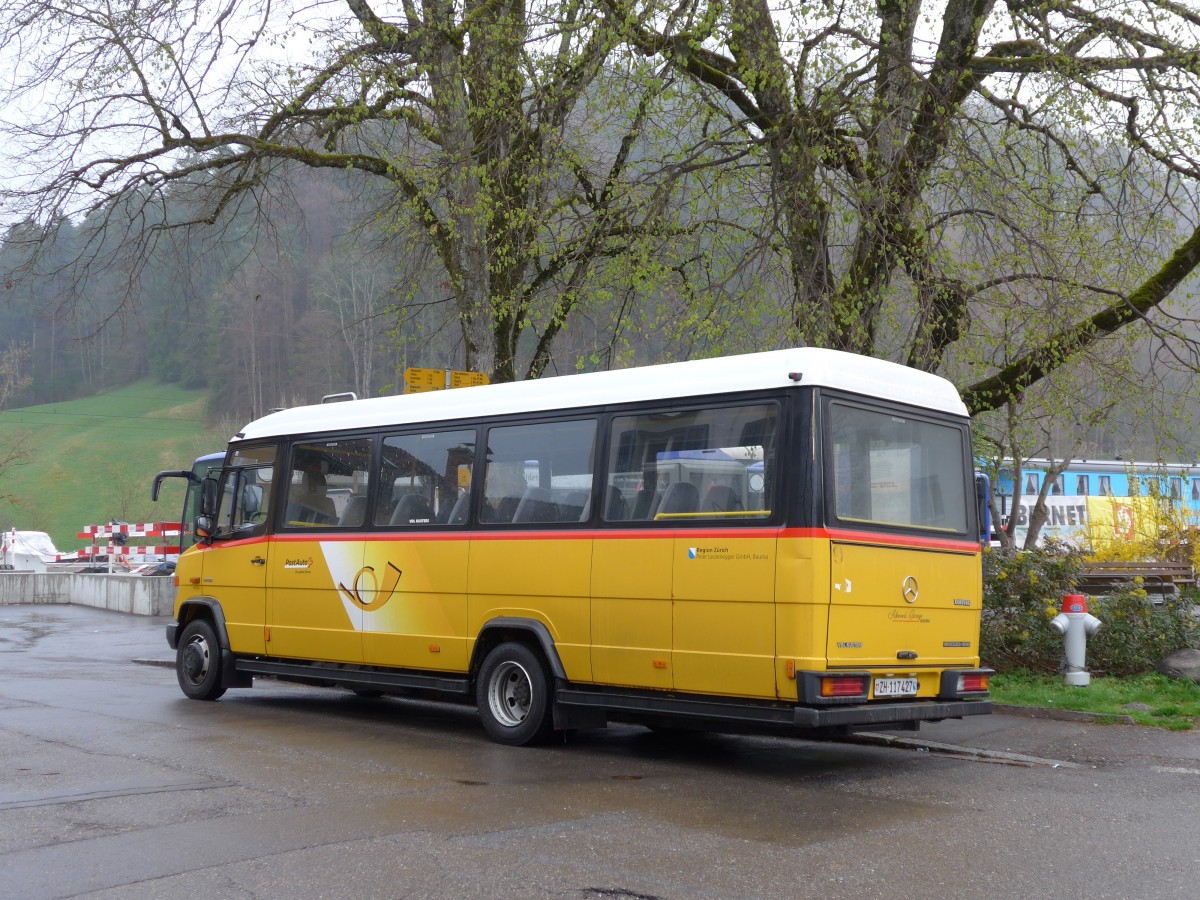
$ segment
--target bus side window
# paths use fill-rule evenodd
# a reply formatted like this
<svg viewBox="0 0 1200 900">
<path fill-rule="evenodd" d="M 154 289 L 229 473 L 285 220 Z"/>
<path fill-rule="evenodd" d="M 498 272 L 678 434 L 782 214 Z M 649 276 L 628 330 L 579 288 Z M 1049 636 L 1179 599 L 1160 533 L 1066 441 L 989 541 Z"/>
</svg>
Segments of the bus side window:
<svg viewBox="0 0 1200 900">
<path fill-rule="evenodd" d="M 298 443 L 292 447 L 290 474 L 287 486 L 284 526 L 295 528 L 347 528 L 360 527 L 365 519 L 367 478 L 372 452 L 372 441 L 366 437 Z"/>
<path fill-rule="evenodd" d="M 216 517 L 216 534 L 220 537 L 244 537 L 262 533 L 265 529 L 270 500 L 271 472 L 269 468 L 230 469 L 225 478 Z"/>
<path fill-rule="evenodd" d="M 276 447 L 272 445 L 239 448 L 230 457 L 229 464 L 220 483 L 217 511 L 214 521 L 214 536 L 218 538 L 242 538 L 265 533 L 271 503 Z"/>
<path fill-rule="evenodd" d="M 487 433 L 488 462 L 484 475 L 484 502 L 480 510 L 480 523 L 485 524 L 539 525 L 582 521 L 584 507 L 591 492 L 597 428 L 596 420 L 589 419 L 490 428 Z"/>
<path fill-rule="evenodd" d="M 771 491 L 773 487 L 774 439 L 779 410 L 776 404 L 760 404 L 659 411 L 614 418 L 603 517 L 608 522 L 651 521 L 683 523 L 715 519 L 762 518 L 771 514 Z"/>
<path fill-rule="evenodd" d="M 375 524 L 384 527 L 414 527 L 425 528 L 465 524 L 477 435 L 473 428 L 448 431 L 427 431 L 423 433 L 388 435 L 383 442 L 374 518 Z"/>
</svg>

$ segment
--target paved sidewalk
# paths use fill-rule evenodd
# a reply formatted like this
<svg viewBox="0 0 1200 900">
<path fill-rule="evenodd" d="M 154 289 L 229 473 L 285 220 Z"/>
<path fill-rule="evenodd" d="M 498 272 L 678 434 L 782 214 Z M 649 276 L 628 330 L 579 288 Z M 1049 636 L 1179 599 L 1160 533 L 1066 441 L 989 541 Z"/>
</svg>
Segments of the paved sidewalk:
<svg viewBox="0 0 1200 900">
<path fill-rule="evenodd" d="M 1191 770 L 1200 775 L 1200 730 L 1172 731 L 1137 725 L 1097 724 L 1090 716 L 1059 711 L 1041 711 L 998 706 L 992 714 L 923 725 L 919 732 L 893 732 L 880 734 L 900 745 L 937 752 L 975 751 L 998 762 L 1010 761 L 1016 764 L 1060 764 L 1107 768 L 1134 765 L 1147 765 Z"/>
</svg>

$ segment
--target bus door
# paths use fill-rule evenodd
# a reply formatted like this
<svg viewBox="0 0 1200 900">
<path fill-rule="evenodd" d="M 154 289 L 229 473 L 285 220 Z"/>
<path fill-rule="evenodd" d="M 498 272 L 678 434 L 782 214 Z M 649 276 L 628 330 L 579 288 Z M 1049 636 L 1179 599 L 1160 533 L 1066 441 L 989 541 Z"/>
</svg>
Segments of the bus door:
<svg viewBox="0 0 1200 900">
<path fill-rule="evenodd" d="M 194 548 L 188 552 L 204 553 L 201 592 L 217 600 L 224 616 L 232 651 L 239 653 L 263 653 L 265 644 L 266 576 L 271 548 L 266 534 L 267 516 L 272 494 L 275 450 L 273 446 L 237 450 L 224 474 L 211 545 Z"/>
<path fill-rule="evenodd" d="M 366 505 L 352 499 L 365 493 L 372 441 L 362 438 L 296 443 L 289 451 L 281 509 L 283 515 L 275 530 L 268 566 L 268 653 L 274 656 L 346 663 L 362 663 L 363 602 L 354 593 L 361 589 L 365 550 L 361 529 Z"/>
</svg>

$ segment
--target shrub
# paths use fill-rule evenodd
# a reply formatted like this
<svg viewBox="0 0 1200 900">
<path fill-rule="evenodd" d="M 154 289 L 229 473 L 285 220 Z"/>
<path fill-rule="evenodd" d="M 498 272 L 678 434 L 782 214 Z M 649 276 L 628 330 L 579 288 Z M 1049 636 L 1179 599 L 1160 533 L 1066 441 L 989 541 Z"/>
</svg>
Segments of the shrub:
<svg viewBox="0 0 1200 900">
<path fill-rule="evenodd" d="M 1076 577 L 1082 562 L 1081 556 L 1068 545 L 1048 541 L 1043 547 L 1032 550 L 1007 550 L 992 548 L 985 551 L 983 592 L 984 602 L 980 647 L 982 663 L 1001 671 L 1020 669 L 1046 673 L 1058 671 L 1062 654 L 1062 638 L 1048 626 L 1049 621 L 1060 611 L 1062 595 L 1073 592 Z"/>
<path fill-rule="evenodd" d="M 1091 599 L 1088 610 L 1104 623 L 1097 633 L 1088 639 L 1087 662 L 1089 670 L 1096 674 L 1119 675 L 1134 675 L 1152 671 L 1163 658 L 1178 649 L 1197 646 L 1200 635 L 1200 624 L 1193 613 L 1194 597 L 1177 594 L 1157 606 L 1149 601 L 1145 590 L 1138 585 L 1128 589 Z"/>
<path fill-rule="evenodd" d="M 984 559 L 984 606 L 980 645 L 983 664 L 1003 672 L 1020 669 L 1049 674 L 1063 671 L 1063 639 L 1048 623 L 1060 612 L 1063 595 L 1077 592 L 1075 580 L 1084 559 L 1078 551 L 1059 543 L 1051 543 L 1032 551 L 987 550 Z M 1174 650 L 1200 645 L 1200 624 L 1192 612 L 1196 596 L 1176 597 L 1156 606 L 1137 583 L 1104 597 L 1089 598 L 1089 611 L 1103 622 L 1099 631 L 1087 641 L 1087 667 L 1094 674 L 1129 675 L 1153 671 L 1159 661 Z"/>
</svg>

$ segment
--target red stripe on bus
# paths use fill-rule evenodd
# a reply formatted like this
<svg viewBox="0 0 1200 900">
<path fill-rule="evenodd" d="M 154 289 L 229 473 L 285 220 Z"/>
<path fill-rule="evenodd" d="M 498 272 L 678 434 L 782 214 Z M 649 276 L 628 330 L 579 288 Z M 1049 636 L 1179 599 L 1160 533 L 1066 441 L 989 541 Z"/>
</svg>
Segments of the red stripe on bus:
<svg viewBox="0 0 1200 900">
<path fill-rule="evenodd" d="M 842 529 L 816 528 L 757 528 L 712 528 L 564 529 L 510 530 L 499 531 L 457 530 L 383 532 L 322 532 L 276 534 L 271 537 L 274 542 L 417 541 L 539 541 L 669 539 L 673 540 L 692 536 L 699 540 L 760 539 L 794 539 L 827 540 L 901 547 L 962 552 L 979 552 L 979 543 L 970 540 L 933 538 Z M 241 546 L 251 541 L 237 541 Z"/>
</svg>

